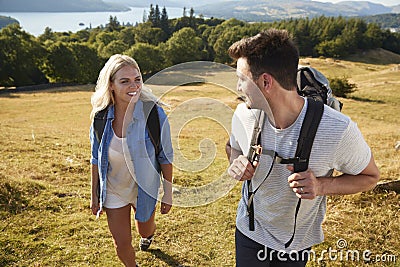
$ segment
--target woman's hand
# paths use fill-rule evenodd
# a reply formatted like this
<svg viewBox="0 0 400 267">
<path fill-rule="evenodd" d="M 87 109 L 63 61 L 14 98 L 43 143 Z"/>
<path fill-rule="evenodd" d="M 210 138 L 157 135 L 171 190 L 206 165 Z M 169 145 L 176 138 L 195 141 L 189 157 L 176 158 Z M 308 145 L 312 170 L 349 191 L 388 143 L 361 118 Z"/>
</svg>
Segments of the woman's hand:
<svg viewBox="0 0 400 267">
<path fill-rule="evenodd" d="M 161 214 L 167 214 L 170 210 L 172 206 L 172 193 L 167 193 L 169 194 L 164 194 L 162 198 L 160 210 Z"/>
<path fill-rule="evenodd" d="M 99 198 L 96 196 L 92 196 L 91 198 L 91 202 L 90 207 L 93 215 L 97 215 L 98 212 L 100 208 L 99 202 Z M 102 212 L 101 211 L 99 215 L 101 215 Z"/>
<path fill-rule="evenodd" d="M 172 172 L 173 168 L 171 163 L 167 163 L 169 164 L 160 164 L 161 169 L 163 176 L 163 189 L 164 193 L 161 201 L 161 205 L 160 210 L 161 214 L 167 214 L 170 210 L 172 206 L 173 193 L 171 192 L 173 191 L 172 186 L 173 177 L 172 176 Z"/>
</svg>

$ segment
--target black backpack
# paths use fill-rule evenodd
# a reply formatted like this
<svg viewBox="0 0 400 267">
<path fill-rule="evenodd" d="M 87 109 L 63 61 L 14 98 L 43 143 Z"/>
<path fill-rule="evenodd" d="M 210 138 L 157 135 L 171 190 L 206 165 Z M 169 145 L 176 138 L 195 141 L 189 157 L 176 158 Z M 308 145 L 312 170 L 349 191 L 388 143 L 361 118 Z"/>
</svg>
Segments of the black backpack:
<svg viewBox="0 0 400 267">
<path fill-rule="evenodd" d="M 331 88 L 330 88 L 328 79 L 320 72 L 314 68 L 305 66 L 299 65 L 297 73 L 297 90 L 298 94 L 302 96 L 311 98 L 317 101 L 319 101 L 327 105 L 336 110 L 341 111 L 343 105 L 340 101 L 333 97 Z"/>
<path fill-rule="evenodd" d="M 160 123 L 157 108 L 157 104 L 151 101 L 143 102 L 143 109 L 144 115 L 146 119 L 146 127 L 149 133 L 150 138 L 153 145 L 155 149 L 156 155 L 158 155 L 160 151 L 160 134 L 161 136 Z M 99 144 L 100 144 L 103 134 L 107 118 L 108 111 L 108 107 L 96 113 L 94 118 L 93 125 L 95 136 Z"/>
<path fill-rule="evenodd" d="M 302 172 L 308 169 L 310 155 L 313 143 L 320 121 L 322 117 L 325 104 L 335 109 L 340 111 L 343 104 L 332 96 L 332 92 L 327 79 L 324 75 L 315 69 L 310 67 L 299 66 L 297 76 L 297 90 L 298 94 L 308 98 L 308 106 L 298 139 L 298 143 L 294 158 L 282 158 L 275 151 L 262 149 L 261 145 L 260 134 L 263 126 L 265 113 L 258 111 L 259 115 L 255 123 L 253 134 L 247 159 L 251 162 L 258 161 L 261 154 L 265 154 L 274 158 L 274 162 L 284 164 L 293 164 L 294 168 L 294 172 Z M 273 163 L 266 176 L 261 184 L 253 191 L 250 180 L 247 181 L 248 191 L 248 204 L 247 209 L 249 217 L 249 230 L 254 232 L 254 205 L 253 201 L 254 195 L 261 185 L 268 177 L 273 167 Z M 293 234 L 289 241 L 285 243 L 285 248 L 289 247 L 293 240 L 295 234 L 297 217 L 301 204 L 301 200 L 299 197 L 295 212 L 294 225 Z"/>
</svg>

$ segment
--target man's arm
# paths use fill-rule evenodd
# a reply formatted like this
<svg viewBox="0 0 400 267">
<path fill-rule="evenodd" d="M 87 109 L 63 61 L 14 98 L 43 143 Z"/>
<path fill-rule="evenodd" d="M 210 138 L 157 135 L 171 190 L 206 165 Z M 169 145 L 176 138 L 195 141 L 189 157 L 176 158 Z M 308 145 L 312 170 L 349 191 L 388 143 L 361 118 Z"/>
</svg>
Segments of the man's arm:
<svg viewBox="0 0 400 267">
<path fill-rule="evenodd" d="M 232 148 L 229 141 L 226 144 L 226 150 L 227 156 L 231 164 L 228 169 L 228 174 L 233 178 L 240 181 L 249 180 L 254 176 L 255 168 L 248 160 L 246 156 L 243 155 L 242 151 Z"/>
<path fill-rule="evenodd" d="M 322 177 L 316 178 L 311 170 L 308 170 L 304 172 L 294 173 L 288 177 L 288 181 L 290 186 L 299 198 L 308 199 L 313 199 L 317 196 L 330 195 L 340 195 L 353 194 L 373 189 L 376 185 L 380 177 L 379 171 L 375 163 L 373 156 L 371 155 L 370 161 L 366 168 L 362 172 L 357 175 L 342 174 L 342 175 L 335 177 Z M 289 170 L 293 171 L 293 166 L 288 166 Z"/>
<path fill-rule="evenodd" d="M 380 176 L 379 171 L 375 163 L 373 156 L 371 155 L 370 161 L 366 168 L 358 175 L 353 175 L 343 174 L 337 177 L 333 178 L 319 178 L 318 195 L 335 195 L 352 194 L 367 191 L 373 189 L 376 185 L 379 180 Z"/>
<path fill-rule="evenodd" d="M 229 138 L 226 144 L 225 151 L 226 151 L 227 157 L 230 163 L 232 164 L 233 160 L 237 158 L 241 155 L 242 155 L 242 152 L 236 149 L 232 148 L 230 144 L 230 141 Z"/>
</svg>

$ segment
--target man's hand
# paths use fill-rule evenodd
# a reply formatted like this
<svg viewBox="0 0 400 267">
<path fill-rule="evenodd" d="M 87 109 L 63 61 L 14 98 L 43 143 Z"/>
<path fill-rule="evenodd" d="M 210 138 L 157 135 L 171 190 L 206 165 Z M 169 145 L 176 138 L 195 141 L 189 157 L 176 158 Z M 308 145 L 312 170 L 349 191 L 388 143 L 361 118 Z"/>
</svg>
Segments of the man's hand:
<svg viewBox="0 0 400 267">
<path fill-rule="evenodd" d="M 242 155 L 240 155 L 240 156 L 235 159 L 234 159 L 232 163 L 228 169 L 228 174 L 233 178 L 240 181 L 249 180 L 254 176 L 255 171 L 255 167 L 253 167 L 251 163 L 248 160 L 246 156 Z"/>
<path fill-rule="evenodd" d="M 318 196 L 320 195 L 320 184 L 318 180 L 310 169 L 306 171 L 297 173 L 292 173 L 288 178 L 289 185 L 296 194 L 298 198 L 305 199 L 313 199 Z M 287 169 L 293 172 L 294 170 L 293 166 L 287 166 Z"/>
</svg>

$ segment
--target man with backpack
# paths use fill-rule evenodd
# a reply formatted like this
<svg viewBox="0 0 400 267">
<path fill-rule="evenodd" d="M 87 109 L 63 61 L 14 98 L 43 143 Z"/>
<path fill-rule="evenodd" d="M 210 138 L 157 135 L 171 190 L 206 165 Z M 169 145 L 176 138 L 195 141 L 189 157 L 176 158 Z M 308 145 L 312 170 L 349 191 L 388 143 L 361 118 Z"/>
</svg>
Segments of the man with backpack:
<svg viewBox="0 0 400 267">
<path fill-rule="evenodd" d="M 230 138 L 230 166 L 227 171 L 231 177 L 243 182 L 242 195 L 237 211 L 235 239 L 236 243 L 236 266 L 305 266 L 308 259 L 307 255 L 312 246 L 323 241 L 322 223 L 326 210 L 326 195 L 351 194 L 372 189 L 379 179 L 379 172 L 372 155 L 371 150 L 363 138 L 356 124 L 343 114 L 311 98 L 300 96 L 296 89 L 296 78 L 300 54 L 286 30 L 269 29 L 249 38 L 245 38 L 233 44 L 229 49 L 229 55 L 237 61 L 238 91 L 245 95 L 245 103 L 239 104 L 232 118 L 232 132 Z M 334 169 L 342 173 L 336 177 L 330 177 Z"/>
</svg>

